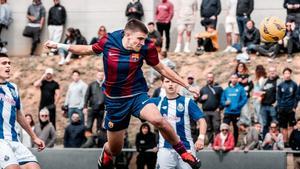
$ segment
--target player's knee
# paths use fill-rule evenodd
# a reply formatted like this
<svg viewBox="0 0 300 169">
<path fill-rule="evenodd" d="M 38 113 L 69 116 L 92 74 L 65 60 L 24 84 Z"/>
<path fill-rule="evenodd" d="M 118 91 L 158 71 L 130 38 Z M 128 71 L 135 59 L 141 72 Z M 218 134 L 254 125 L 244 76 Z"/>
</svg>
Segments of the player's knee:
<svg viewBox="0 0 300 169">
<path fill-rule="evenodd" d="M 165 126 L 167 122 L 166 121 L 163 117 L 158 117 L 151 121 L 151 122 L 155 127 L 160 128 L 164 128 L 164 126 Z"/>
</svg>

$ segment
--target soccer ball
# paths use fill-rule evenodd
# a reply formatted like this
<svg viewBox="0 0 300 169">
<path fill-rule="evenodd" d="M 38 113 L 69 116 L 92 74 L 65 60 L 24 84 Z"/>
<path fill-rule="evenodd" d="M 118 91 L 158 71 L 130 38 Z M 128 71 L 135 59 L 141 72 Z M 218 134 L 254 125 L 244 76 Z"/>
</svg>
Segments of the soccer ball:
<svg viewBox="0 0 300 169">
<path fill-rule="evenodd" d="M 276 17 L 267 17 L 261 22 L 260 27 L 260 33 L 263 40 L 267 42 L 276 42 L 284 38 L 286 30 L 285 23 L 280 19 Z"/>
</svg>

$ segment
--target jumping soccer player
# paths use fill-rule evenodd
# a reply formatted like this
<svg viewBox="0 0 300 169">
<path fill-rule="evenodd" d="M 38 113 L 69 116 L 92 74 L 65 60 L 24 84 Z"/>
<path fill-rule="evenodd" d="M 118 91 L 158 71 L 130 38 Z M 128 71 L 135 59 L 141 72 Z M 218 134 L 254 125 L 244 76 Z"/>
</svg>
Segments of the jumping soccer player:
<svg viewBox="0 0 300 169">
<path fill-rule="evenodd" d="M 193 168 L 199 168 L 201 164 L 199 160 L 193 155 L 187 152 L 185 146 L 179 139 L 171 126 L 161 115 L 155 104 L 149 102 L 149 98 L 147 94 L 148 88 L 141 68 L 144 60 L 157 71 L 164 76 L 186 88 L 191 92 L 197 94 L 197 89 L 189 88 L 185 81 L 181 78 L 169 68 L 160 63 L 155 46 L 149 39 L 146 39 L 148 31 L 146 26 L 138 20 L 132 19 L 126 24 L 125 29 L 110 33 L 102 38 L 95 45 L 69 45 L 47 41 L 44 46 L 50 49 L 62 48 L 79 55 L 98 54 L 103 53 L 103 59 L 105 78 L 103 85 L 104 94 L 106 95 L 105 102 L 106 109 L 105 126 L 107 130 L 108 141 L 105 145 L 98 161 L 98 165 L 99 169 L 104 169 L 112 167 L 113 156 L 117 155 L 121 152 L 123 144 L 123 138 L 126 128 L 128 127 L 131 115 L 148 121 L 158 128 L 164 138 L 169 142 L 182 158 L 186 162 Z"/>
<path fill-rule="evenodd" d="M 6 81 L 10 76 L 11 65 L 10 64 L 10 60 L 6 54 L 0 53 L 0 168 L 7 169 L 40 169 L 35 156 L 20 142 L 17 135 L 15 122 L 17 121 L 21 126 L 31 137 L 34 143 L 38 145 L 38 150 L 42 151 L 45 147 L 44 142 L 36 136 L 29 125 L 26 121 L 25 117 L 21 111 L 21 105 L 20 98 L 16 84 Z"/>
<path fill-rule="evenodd" d="M 182 141 L 187 149 L 194 154 L 196 153 L 195 150 L 199 150 L 203 149 L 204 145 L 204 141 L 207 127 L 203 112 L 199 108 L 195 102 L 191 99 L 178 94 L 178 84 L 177 84 L 166 78 L 162 77 L 162 86 L 166 92 L 166 96 L 157 98 L 151 99 L 158 107 L 163 117 L 167 119 L 176 132 L 178 136 Z M 169 142 L 167 141 L 160 135 L 159 140 L 159 149 L 157 157 L 157 168 L 166 169 L 180 168 L 181 169 L 190 169 L 190 168 L 172 148 Z M 190 119 L 191 119 L 197 122 L 199 126 L 199 131 L 200 135 L 194 145 L 193 140 L 191 134 L 191 130 Z"/>
</svg>

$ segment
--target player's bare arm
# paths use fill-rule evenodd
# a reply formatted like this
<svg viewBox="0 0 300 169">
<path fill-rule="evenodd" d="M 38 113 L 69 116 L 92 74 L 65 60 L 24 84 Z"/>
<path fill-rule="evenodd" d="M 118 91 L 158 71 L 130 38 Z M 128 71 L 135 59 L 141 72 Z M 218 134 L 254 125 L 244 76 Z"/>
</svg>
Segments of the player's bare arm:
<svg viewBox="0 0 300 169">
<path fill-rule="evenodd" d="M 201 118 L 197 121 L 197 125 L 199 126 L 199 133 L 200 133 L 196 142 L 195 143 L 195 148 L 197 151 L 202 149 L 204 148 L 205 134 L 206 136 L 207 124 L 205 118 Z"/>
<path fill-rule="evenodd" d="M 56 49 L 61 48 L 65 49 L 74 54 L 81 55 L 81 56 L 84 55 L 91 55 L 95 54 L 92 48 L 92 45 L 73 45 L 58 43 L 52 41 L 48 41 L 44 43 L 44 47 L 48 49 Z"/>
<path fill-rule="evenodd" d="M 38 145 L 38 150 L 40 151 L 44 149 L 45 148 L 45 144 L 42 140 L 38 138 L 31 128 L 30 126 L 26 121 L 24 114 L 20 111 L 18 109 L 17 116 L 17 121 L 26 132 L 28 133 L 35 144 Z"/>
</svg>

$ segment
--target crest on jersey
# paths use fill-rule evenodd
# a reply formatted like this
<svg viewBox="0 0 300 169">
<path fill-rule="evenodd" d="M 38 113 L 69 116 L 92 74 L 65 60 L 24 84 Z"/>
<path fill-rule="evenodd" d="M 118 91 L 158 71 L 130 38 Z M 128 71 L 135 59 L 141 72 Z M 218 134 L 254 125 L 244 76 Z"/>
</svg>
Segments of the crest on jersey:
<svg viewBox="0 0 300 169">
<path fill-rule="evenodd" d="M 184 107 L 182 103 L 179 103 L 177 107 L 177 111 L 181 112 L 184 111 Z"/>
<path fill-rule="evenodd" d="M 113 128 L 114 127 L 114 123 L 110 121 L 109 122 L 108 124 L 109 128 Z"/>
<path fill-rule="evenodd" d="M 140 54 L 138 53 L 132 53 L 131 55 L 131 59 L 134 61 L 138 61 L 140 57 Z"/>
<path fill-rule="evenodd" d="M 4 161 L 8 161 L 10 159 L 9 156 L 5 155 L 4 160 Z"/>
</svg>

